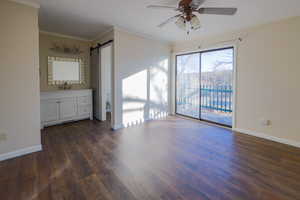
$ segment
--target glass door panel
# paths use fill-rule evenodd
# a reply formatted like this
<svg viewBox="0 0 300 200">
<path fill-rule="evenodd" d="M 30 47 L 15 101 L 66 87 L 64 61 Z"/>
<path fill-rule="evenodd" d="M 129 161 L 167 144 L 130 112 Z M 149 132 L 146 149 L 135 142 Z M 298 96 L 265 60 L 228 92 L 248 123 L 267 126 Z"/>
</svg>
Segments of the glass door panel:
<svg viewBox="0 0 300 200">
<path fill-rule="evenodd" d="M 233 48 L 226 48 L 228 49 L 223 49 L 204 52 L 201 53 L 201 106 L 200 110 L 201 114 L 201 119 L 229 126 L 232 126 L 232 111 L 233 89 L 233 64 L 234 53 Z"/>
<path fill-rule="evenodd" d="M 176 113 L 182 115 L 203 120 L 208 121 L 227 126 L 232 126 L 233 94 L 234 48 L 226 48 L 224 49 L 220 49 L 183 55 L 177 55 L 176 60 Z"/>
<path fill-rule="evenodd" d="M 200 62 L 200 53 L 193 53 L 195 54 L 183 55 L 177 56 L 176 75 L 176 113 L 186 116 L 198 119 L 200 114 L 200 66 L 199 68 Z"/>
</svg>

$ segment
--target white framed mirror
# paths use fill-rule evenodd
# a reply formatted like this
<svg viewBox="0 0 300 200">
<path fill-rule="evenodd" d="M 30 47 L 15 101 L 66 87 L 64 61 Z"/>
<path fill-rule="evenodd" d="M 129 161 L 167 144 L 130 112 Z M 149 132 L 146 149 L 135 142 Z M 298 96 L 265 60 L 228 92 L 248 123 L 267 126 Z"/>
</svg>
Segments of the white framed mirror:
<svg viewBox="0 0 300 200">
<path fill-rule="evenodd" d="M 73 58 L 55 57 L 49 56 L 48 59 L 48 85 L 62 85 L 67 83 L 68 84 L 84 84 L 85 82 L 85 66 L 84 62 L 82 58 Z"/>
</svg>

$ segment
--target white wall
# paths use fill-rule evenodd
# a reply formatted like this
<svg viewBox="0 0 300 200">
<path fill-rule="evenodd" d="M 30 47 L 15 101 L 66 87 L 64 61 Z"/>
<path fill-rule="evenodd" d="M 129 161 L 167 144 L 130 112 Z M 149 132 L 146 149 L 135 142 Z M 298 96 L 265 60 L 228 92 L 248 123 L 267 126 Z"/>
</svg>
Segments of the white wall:
<svg viewBox="0 0 300 200">
<path fill-rule="evenodd" d="M 36 149 L 41 144 L 40 131 L 40 114 L 39 81 L 39 77 L 38 42 L 38 10 L 24 5 L 6 1 L 0 1 L 0 57 L 0 92 L 1 96 L 0 101 L 0 134 L 6 134 L 6 140 L 0 141 L 0 160 L 15 154 L 4 154 L 25 148 L 29 148 L 28 151 Z"/>
<path fill-rule="evenodd" d="M 113 71 L 114 79 L 113 87 L 115 90 L 113 94 L 114 106 L 112 111 L 116 113 L 113 119 L 114 128 L 118 128 L 124 126 L 129 126 L 140 123 L 146 120 L 158 118 L 166 116 L 168 112 L 168 101 L 170 50 L 170 46 L 166 44 L 139 36 L 117 29 L 114 30 L 114 67 Z"/>
<path fill-rule="evenodd" d="M 201 38 L 201 39 L 183 43 L 176 43 L 173 47 L 174 54 L 181 52 L 192 51 L 197 51 L 200 44 L 202 48 L 213 48 L 224 45 L 232 44 L 237 45 L 237 80 L 236 113 L 236 128 L 241 131 L 260 135 L 269 138 L 277 139 L 284 142 L 300 145 L 300 134 L 299 130 L 300 116 L 300 108 L 299 104 L 300 100 L 300 74 L 299 53 L 300 41 L 299 37 L 300 33 L 300 17 L 294 18 L 233 33 L 230 33 L 209 38 Z M 271 120 L 271 126 L 261 126 L 261 119 L 267 119 Z M 243 37 L 243 42 L 231 41 L 239 37 Z"/>
</svg>

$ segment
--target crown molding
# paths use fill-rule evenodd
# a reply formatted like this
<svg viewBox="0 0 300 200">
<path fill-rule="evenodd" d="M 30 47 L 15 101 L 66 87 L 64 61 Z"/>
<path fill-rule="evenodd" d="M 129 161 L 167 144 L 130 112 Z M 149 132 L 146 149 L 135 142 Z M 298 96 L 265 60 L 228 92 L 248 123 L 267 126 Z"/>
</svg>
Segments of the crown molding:
<svg viewBox="0 0 300 200">
<path fill-rule="evenodd" d="M 92 41 L 94 42 L 101 39 L 102 37 L 109 33 L 114 31 L 114 27 L 109 28 L 108 30 L 104 31 L 103 32 L 99 34 L 95 37 L 94 38 Z"/>
<path fill-rule="evenodd" d="M 25 5 L 35 8 L 39 9 L 40 7 L 40 1 L 38 0 L 9 0 L 9 1 Z"/>
<path fill-rule="evenodd" d="M 67 35 L 58 33 L 51 32 L 40 30 L 39 32 L 42 34 L 53 36 L 65 38 L 70 39 L 83 41 L 88 42 L 92 42 L 93 40 L 88 39 L 80 37 Z"/>
</svg>

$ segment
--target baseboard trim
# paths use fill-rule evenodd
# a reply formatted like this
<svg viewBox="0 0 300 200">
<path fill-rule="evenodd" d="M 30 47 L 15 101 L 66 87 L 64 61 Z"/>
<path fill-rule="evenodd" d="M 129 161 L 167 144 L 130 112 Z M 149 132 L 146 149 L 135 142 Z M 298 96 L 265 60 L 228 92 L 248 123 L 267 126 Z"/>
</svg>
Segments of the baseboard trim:
<svg viewBox="0 0 300 200">
<path fill-rule="evenodd" d="M 40 151 L 42 151 L 42 145 L 38 145 L 34 146 L 25 148 L 10 152 L 6 153 L 0 155 L 0 161 L 2 161 L 14 158 L 28 154 Z"/>
<path fill-rule="evenodd" d="M 237 132 L 253 136 L 269 140 L 280 143 L 296 147 L 300 148 L 300 142 L 297 142 L 286 139 L 280 138 L 273 136 L 262 133 L 259 133 L 254 131 L 243 129 L 237 128 L 233 128 L 232 130 Z"/>
<path fill-rule="evenodd" d="M 114 124 L 112 127 L 113 130 L 116 130 L 124 128 L 124 125 L 122 124 Z"/>
</svg>

